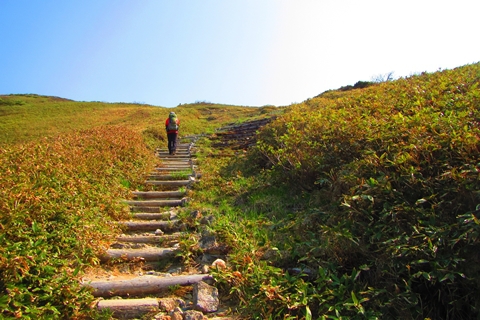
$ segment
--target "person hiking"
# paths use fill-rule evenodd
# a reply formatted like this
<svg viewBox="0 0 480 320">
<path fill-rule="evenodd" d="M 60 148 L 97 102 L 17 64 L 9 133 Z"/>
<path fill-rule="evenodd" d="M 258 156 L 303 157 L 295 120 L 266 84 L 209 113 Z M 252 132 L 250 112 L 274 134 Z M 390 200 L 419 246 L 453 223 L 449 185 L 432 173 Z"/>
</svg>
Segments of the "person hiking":
<svg viewBox="0 0 480 320">
<path fill-rule="evenodd" d="M 166 120 L 165 125 L 167 133 L 169 154 L 171 155 L 175 155 L 176 151 L 176 147 L 178 131 L 180 122 L 175 112 L 170 112 L 169 116 Z"/>
</svg>

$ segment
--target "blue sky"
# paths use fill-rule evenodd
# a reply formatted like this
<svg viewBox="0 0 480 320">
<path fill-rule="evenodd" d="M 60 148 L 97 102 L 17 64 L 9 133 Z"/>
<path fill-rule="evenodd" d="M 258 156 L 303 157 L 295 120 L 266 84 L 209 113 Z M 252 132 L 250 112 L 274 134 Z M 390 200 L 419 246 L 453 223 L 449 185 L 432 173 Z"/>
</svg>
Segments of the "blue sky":
<svg viewBox="0 0 480 320">
<path fill-rule="evenodd" d="M 58 96 L 79 101 L 136 102 L 167 107 L 198 101 L 254 106 L 271 104 L 281 106 L 305 100 L 322 92 L 391 72 L 398 78 L 425 71 L 430 72 L 455 67 L 480 61 L 480 44 L 478 40 L 480 0 L 435 1 L 425 0 L 386 1 L 382 0 L 120 0 L 0 0 L 0 94 L 27 93 Z"/>
</svg>

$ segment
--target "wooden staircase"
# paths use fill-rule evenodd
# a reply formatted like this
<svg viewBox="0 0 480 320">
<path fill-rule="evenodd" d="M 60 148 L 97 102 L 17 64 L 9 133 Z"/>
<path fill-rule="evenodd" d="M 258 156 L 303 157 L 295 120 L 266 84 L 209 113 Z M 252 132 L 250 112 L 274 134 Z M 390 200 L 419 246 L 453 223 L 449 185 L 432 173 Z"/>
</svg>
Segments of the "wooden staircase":
<svg viewBox="0 0 480 320">
<path fill-rule="evenodd" d="M 130 221 L 117 221 L 125 231 L 116 240 L 100 259 L 106 272 L 84 279 L 82 284 L 92 288 L 94 297 L 99 297 L 95 307 L 101 310 L 110 308 L 114 317 L 120 319 L 187 319 L 186 312 L 199 312 L 194 300 L 175 295 L 175 290 L 183 287 L 185 292 L 191 291 L 193 286 L 201 282 L 213 287 L 214 279 L 208 272 L 208 268 L 196 269 L 190 266 L 184 266 L 178 258 L 180 239 L 190 232 L 187 227 L 177 216 L 178 208 L 186 205 L 189 200 L 186 192 L 199 177 L 193 156 L 194 140 L 178 144 L 176 155 L 169 155 L 167 150 L 157 150 L 156 155 L 161 159 L 161 165 L 149 174 L 145 183 L 149 191 L 132 191 L 133 200 L 126 201 L 132 212 Z M 232 319 L 217 317 L 223 314 L 209 309 L 208 315 L 217 319 Z M 164 299 L 178 302 L 169 307 L 165 307 Z"/>
</svg>

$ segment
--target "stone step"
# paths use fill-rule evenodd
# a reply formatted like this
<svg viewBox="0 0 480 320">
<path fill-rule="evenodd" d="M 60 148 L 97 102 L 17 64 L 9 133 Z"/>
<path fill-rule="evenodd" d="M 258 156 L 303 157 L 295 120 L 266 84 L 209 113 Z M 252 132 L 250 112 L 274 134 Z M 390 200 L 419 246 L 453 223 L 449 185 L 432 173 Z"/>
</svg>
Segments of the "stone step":
<svg viewBox="0 0 480 320">
<path fill-rule="evenodd" d="M 93 295 L 97 297 L 125 296 L 128 295 L 132 296 L 146 294 L 161 293 L 173 286 L 183 286 L 190 285 L 202 281 L 213 281 L 213 276 L 206 274 L 195 274 L 191 275 L 184 275 L 164 277 L 154 276 L 143 276 L 131 279 L 123 280 L 114 280 L 92 281 L 83 285 L 93 288 Z"/>
</svg>

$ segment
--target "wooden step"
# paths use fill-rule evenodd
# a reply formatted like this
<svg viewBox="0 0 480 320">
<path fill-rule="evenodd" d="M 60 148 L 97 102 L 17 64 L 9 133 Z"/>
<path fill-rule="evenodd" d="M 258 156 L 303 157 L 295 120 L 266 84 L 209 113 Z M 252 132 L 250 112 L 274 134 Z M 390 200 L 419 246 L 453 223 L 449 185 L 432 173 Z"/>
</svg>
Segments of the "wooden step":
<svg viewBox="0 0 480 320">
<path fill-rule="evenodd" d="M 196 165 L 162 165 L 157 167 L 152 171 L 158 171 L 162 172 L 167 171 L 187 171 L 197 167 Z"/>
<path fill-rule="evenodd" d="M 162 164 L 165 165 L 169 166 L 176 165 L 191 165 L 192 163 L 190 159 L 184 159 L 186 160 L 178 159 L 162 159 Z"/>
<path fill-rule="evenodd" d="M 165 207 L 145 207 L 141 206 L 137 207 L 138 206 L 132 206 L 131 208 L 130 206 L 130 211 L 135 215 L 139 213 L 159 214 L 162 213 Z"/>
<path fill-rule="evenodd" d="M 178 219 L 176 211 L 167 207 L 184 206 L 190 199 L 186 197 L 188 191 L 180 191 L 176 189 L 186 189 L 202 175 L 197 172 L 196 159 L 191 157 L 196 151 L 192 142 L 177 144 L 176 155 L 170 155 L 166 149 L 156 149 L 155 154 L 161 163 L 147 178 L 145 184 L 151 186 L 147 190 L 170 190 L 168 191 L 132 191 L 132 199 L 124 200 L 131 208 L 132 214 L 129 221 L 121 221 L 117 222 L 123 229 L 125 233 L 117 237 L 116 242 L 100 258 L 102 262 L 114 260 L 115 264 L 121 272 L 112 274 L 107 267 L 108 278 L 92 281 L 84 281 L 83 285 L 91 288 L 94 296 L 99 298 L 95 307 L 99 310 L 111 310 L 114 318 L 123 319 L 145 318 L 162 310 L 160 297 L 173 294 L 170 289 L 177 286 L 189 286 L 204 280 L 212 284 L 214 280 L 212 276 L 207 274 L 193 274 L 175 275 L 184 268 L 177 268 L 180 261 L 177 256 L 180 251 L 178 243 L 186 235 L 190 236 L 190 231 L 186 234 L 187 226 Z M 135 270 L 140 266 L 144 270 L 151 270 L 150 275 L 138 276 Z M 213 313 L 208 316 L 218 320 L 234 319 L 217 317 Z M 183 305 L 182 310 L 191 309 L 191 305 Z M 176 267 L 171 269 L 171 263 Z"/>
<path fill-rule="evenodd" d="M 149 180 L 145 181 L 145 184 L 150 185 L 167 186 L 171 187 L 175 187 L 188 186 L 193 183 L 194 180 L 192 179 L 188 179 L 190 180 L 168 180 L 164 181 L 158 180 Z"/>
<path fill-rule="evenodd" d="M 144 199 L 150 199 L 169 198 L 175 198 L 182 197 L 186 194 L 185 193 L 184 191 L 136 191 L 131 193 L 137 198 Z"/>
<path fill-rule="evenodd" d="M 190 177 L 194 177 L 194 175 L 190 174 L 183 175 L 177 174 L 178 175 L 156 173 L 152 173 L 146 178 L 149 180 L 166 180 L 164 181 L 173 180 L 177 180 L 180 178 L 184 178 L 189 179 Z"/>
<path fill-rule="evenodd" d="M 148 313 L 153 312 L 159 312 L 159 301 L 155 298 L 144 298 L 142 299 L 122 299 L 102 300 L 98 301 L 97 305 L 97 309 L 102 310 L 108 310 L 112 311 L 114 317 L 120 319 L 131 319 L 140 318 Z"/>
<path fill-rule="evenodd" d="M 184 149 L 180 150 L 177 150 L 175 155 L 171 154 L 170 155 L 168 150 L 163 150 L 157 151 L 154 153 L 158 156 L 163 157 L 190 157 L 191 155 L 191 153 L 189 149 Z"/>
<path fill-rule="evenodd" d="M 167 233 L 174 232 L 178 231 L 184 227 L 182 223 L 178 220 L 162 221 L 154 220 L 149 221 L 121 221 L 117 223 L 124 227 L 129 231 L 154 231 L 158 229 L 162 230 L 162 231 Z"/>
<path fill-rule="evenodd" d="M 174 257 L 178 250 L 177 248 L 166 248 L 150 247 L 145 248 L 137 249 L 108 249 L 105 254 L 99 258 L 103 261 L 108 261 L 112 259 L 132 260 L 141 259 L 144 261 L 152 262 L 153 261 L 159 261 L 163 259 L 168 258 Z"/>
<path fill-rule="evenodd" d="M 178 149 L 175 155 L 170 155 L 168 151 L 158 151 L 156 152 L 157 156 L 168 158 L 186 157 L 190 157 L 191 155 L 189 151 L 188 150 L 182 151 L 178 151 Z"/>
<path fill-rule="evenodd" d="M 202 281 L 210 281 L 214 279 L 211 275 L 201 274 L 194 274 L 192 275 L 185 275 L 165 277 L 151 276 L 144 276 L 126 280 L 116 280 L 94 281 L 84 284 L 86 286 L 93 288 L 93 295 L 96 297 L 100 297 L 123 296 L 130 295 L 130 296 L 163 292 L 170 287 L 179 285 L 182 286 L 190 285 Z"/>
<path fill-rule="evenodd" d="M 131 206 L 142 207 L 169 207 L 180 206 L 184 205 L 185 201 L 183 197 L 182 199 L 164 200 L 133 200 L 125 201 L 125 203 Z"/>
<path fill-rule="evenodd" d="M 156 244 L 163 243 L 167 243 L 178 240 L 182 237 L 183 233 L 177 232 L 176 233 L 163 235 L 159 236 L 153 234 L 149 235 L 122 235 L 118 237 L 117 237 L 116 241 L 120 242 L 139 243 Z"/>
<path fill-rule="evenodd" d="M 173 220 L 177 218 L 177 214 L 173 212 L 167 211 L 168 212 L 136 212 L 132 214 L 131 218 L 137 220 L 162 220 L 164 221 Z M 158 211 L 158 208 L 156 208 L 157 210 Z"/>
</svg>

